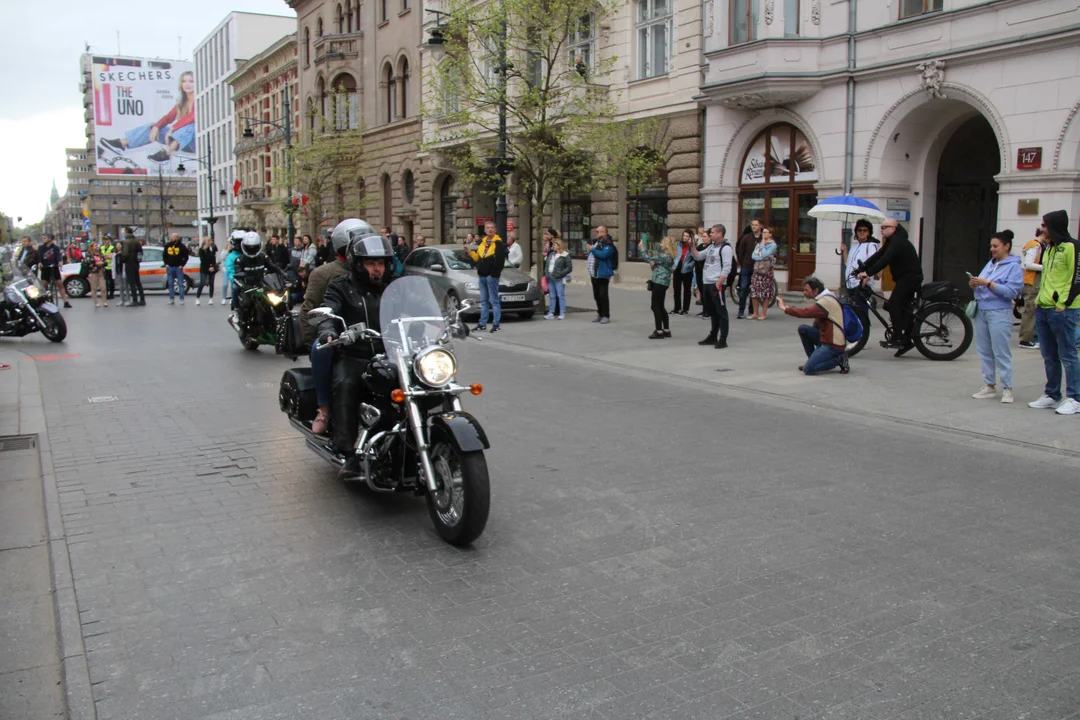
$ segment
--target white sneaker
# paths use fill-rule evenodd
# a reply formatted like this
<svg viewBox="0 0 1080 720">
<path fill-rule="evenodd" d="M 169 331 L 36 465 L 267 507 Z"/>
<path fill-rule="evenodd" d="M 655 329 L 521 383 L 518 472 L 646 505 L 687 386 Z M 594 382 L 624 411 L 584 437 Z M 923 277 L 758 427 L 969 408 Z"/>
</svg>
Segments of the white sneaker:
<svg viewBox="0 0 1080 720">
<path fill-rule="evenodd" d="M 558 318 L 558 320 L 565 320 L 565 315 L 559 315 Z"/>
<path fill-rule="evenodd" d="M 180 305 L 184 305 L 185 303 L 185 302 L 182 298 L 179 303 Z"/>
<path fill-rule="evenodd" d="M 199 306 L 201 303 L 200 299 L 197 298 L 194 305 Z"/>
<path fill-rule="evenodd" d="M 1060 415 L 1071 415 L 1080 413 L 1080 403 L 1074 399 L 1070 398 L 1066 398 L 1056 409 L 1056 413 Z"/>
<path fill-rule="evenodd" d="M 173 300 L 169 300 L 168 304 L 170 305 L 174 305 L 175 303 L 175 301 Z"/>
<path fill-rule="evenodd" d="M 1037 409 L 1052 409 L 1056 408 L 1061 404 L 1061 400 L 1055 400 L 1046 395 L 1044 395 L 1037 400 L 1028 403 L 1029 407 Z"/>
<path fill-rule="evenodd" d="M 227 300 L 223 299 L 220 302 L 221 305 L 225 305 L 227 302 Z"/>
<path fill-rule="evenodd" d="M 545 313 L 544 319 L 549 320 L 554 319 L 555 316 L 553 314 L 549 313 L 547 313 L 546 315 Z"/>
<path fill-rule="evenodd" d="M 977 399 L 987 399 L 996 397 L 996 389 L 988 385 L 984 385 L 979 391 L 972 395 L 972 398 Z"/>
<path fill-rule="evenodd" d="M 1004 388 L 1001 399 L 1001 403 L 1014 403 L 1014 394 L 1012 388 Z"/>
</svg>

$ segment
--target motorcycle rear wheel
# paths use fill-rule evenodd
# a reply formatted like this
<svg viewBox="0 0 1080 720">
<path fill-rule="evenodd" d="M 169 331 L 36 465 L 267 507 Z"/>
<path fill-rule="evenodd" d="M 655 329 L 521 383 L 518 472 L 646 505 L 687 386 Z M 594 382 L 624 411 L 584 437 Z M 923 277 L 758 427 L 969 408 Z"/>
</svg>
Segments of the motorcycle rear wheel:
<svg viewBox="0 0 1080 720">
<path fill-rule="evenodd" d="M 46 326 L 41 332 L 48 339 L 53 342 L 61 342 L 65 339 L 67 331 L 66 322 L 59 312 L 55 313 L 51 313 L 41 312 L 40 314 Z"/>
<path fill-rule="evenodd" d="M 457 546 L 467 546 L 480 536 L 485 528 L 489 513 L 490 501 L 489 475 L 484 452 L 460 452 L 446 437 L 436 437 L 431 445 L 430 456 L 440 490 L 436 494 L 428 493 L 426 499 L 429 514 L 437 532 L 449 544 Z"/>
</svg>

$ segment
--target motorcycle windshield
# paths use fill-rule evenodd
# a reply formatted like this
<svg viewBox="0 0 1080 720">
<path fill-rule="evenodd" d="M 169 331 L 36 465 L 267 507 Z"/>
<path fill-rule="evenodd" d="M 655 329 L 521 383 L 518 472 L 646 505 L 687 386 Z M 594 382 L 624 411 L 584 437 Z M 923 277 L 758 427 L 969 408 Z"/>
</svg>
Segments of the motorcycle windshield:
<svg viewBox="0 0 1080 720">
<path fill-rule="evenodd" d="M 395 362 L 403 354 L 408 360 L 418 351 L 436 343 L 443 336 L 448 324 L 443 314 L 442 308 L 429 281 L 425 277 L 407 276 L 395 280 L 385 289 L 380 302 L 380 321 L 383 344 L 388 357 Z"/>
</svg>

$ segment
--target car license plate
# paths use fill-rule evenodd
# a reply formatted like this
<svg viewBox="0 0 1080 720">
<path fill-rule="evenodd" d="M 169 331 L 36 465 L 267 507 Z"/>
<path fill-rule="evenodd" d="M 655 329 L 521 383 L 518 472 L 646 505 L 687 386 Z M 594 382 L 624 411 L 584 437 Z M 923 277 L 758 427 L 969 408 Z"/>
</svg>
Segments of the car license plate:
<svg viewBox="0 0 1080 720">
<path fill-rule="evenodd" d="M 44 310 L 48 312 L 53 313 L 58 312 L 59 308 L 55 305 L 49 302 L 44 302 L 40 307 Z"/>
<path fill-rule="evenodd" d="M 508 302 L 520 302 L 526 299 L 524 294 L 515 294 L 511 295 L 501 295 L 500 297 L 501 301 Z"/>
</svg>

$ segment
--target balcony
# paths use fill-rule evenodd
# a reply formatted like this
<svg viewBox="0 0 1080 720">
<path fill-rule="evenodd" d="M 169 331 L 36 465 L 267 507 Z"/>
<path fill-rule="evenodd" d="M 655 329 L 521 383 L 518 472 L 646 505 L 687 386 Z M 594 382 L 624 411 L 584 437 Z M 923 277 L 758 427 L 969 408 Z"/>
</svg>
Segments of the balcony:
<svg viewBox="0 0 1080 720">
<path fill-rule="evenodd" d="M 325 35 L 315 40 L 314 45 L 314 63 L 318 65 L 332 61 L 341 61 L 346 62 L 358 58 L 361 51 L 362 31 L 336 35 Z"/>
<path fill-rule="evenodd" d="M 263 203 L 271 201 L 271 194 L 268 187 L 256 187 L 254 188 L 242 188 L 240 192 L 239 205 L 243 206 Z"/>
<path fill-rule="evenodd" d="M 757 109 L 781 106 L 806 100 L 819 92 L 823 85 L 819 72 L 845 60 L 836 42 L 825 47 L 821 41 L 814 39 L 767 39 L 729 46 L 718 50 L 707 51 L 708 70 L 701 91 L 711 100 L 729 108 Z"/>
</svg>

